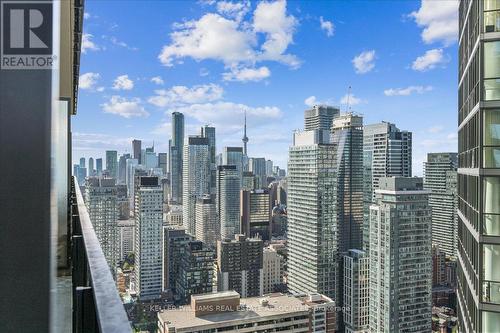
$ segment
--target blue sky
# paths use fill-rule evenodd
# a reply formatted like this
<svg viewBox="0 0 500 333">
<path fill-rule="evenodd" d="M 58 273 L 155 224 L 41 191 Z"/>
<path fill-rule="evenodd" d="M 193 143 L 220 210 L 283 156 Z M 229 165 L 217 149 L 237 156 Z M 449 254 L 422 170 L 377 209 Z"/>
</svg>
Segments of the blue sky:
<svg viewBox="0 0 500 333">
<path fill-rule="evenodd" d="M 457 103 L 457 20 L 458 2 L 453 0 L 395 1 L 275 1 L 252 2 L 206 1 L 125 1 L 87 0 L 85 9 L 83 51 L 81 59 L 78 115 L 73 119 L 74 145 L 73 158 L 75 162 L 81 157 L 103 157 L 107 148 L 130 153 L 132 138 L 142 139 L 148 147 L 154 140 L 156 152 L 167 152 L 171 111 L 182 111 L 186 117 L 186 134 L 198 134 L 200 125 L 211 124 L 216 127 L 218 152 L 225 146 L 241 145 L 244 108 L 248 113 L 249 156 L 270 158 L 278 165 L 285 167 L 293 130 L 303 128 L 303 112 L 307 105 L 325 103 L 340 106 L 343 112 L 348 108 L 344 101 L 351 85 L 351 110 L 363 115 L 365 124 L 386 121 L 394 122 L 399 128 L 414 131 L 414 174 L 421 175 L 426 152 L 456 151 Z"/>
</svg>

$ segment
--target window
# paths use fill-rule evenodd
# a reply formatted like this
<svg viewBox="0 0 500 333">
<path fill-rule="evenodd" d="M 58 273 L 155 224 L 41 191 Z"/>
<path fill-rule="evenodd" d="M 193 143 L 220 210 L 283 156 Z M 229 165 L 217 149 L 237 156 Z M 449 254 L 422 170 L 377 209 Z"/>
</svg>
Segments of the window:
<svg viewBox="0 0 500 333">
<path fill-rule="evenodd" d="M 483 244 L 483 272 L 484 276 L 482 297 L 484 302 L 500 304 L 500 266 L 497 264 L 500 260 L 500 245 L 490 244 Z"/>
<path fill-rule="evenodd" d="M 500 168 L 500 110 L 484 110 L 483 146 L 484 144 L 483 152 L 483 167 L 488 168 Z"/>
<path fill-rule="evenodd" d="M 484 32 L 500 32 L 500 0 L 484 0 Z"/>
<path fill-rule="evenodd" d="M 497 330 L 500 325 L 500 313 L 484 311 L 482 311 L 482 327 L 481 331 L 486 332 L 493 332 L 497 331 Z"/>
<path fill-rule="evenodd" d="M 485 177 L 483 181 L 483 234 L 487 235 L 496 236 L 500 236 L 500 177 Z"/>
<path fill-rule="evenodd" d="M 495 41 L 493 42 L 485 42 L 483 47 L 484 53 L 484 100 L 500 100 L 500 66 L 497 65 L 500 61 L 500 41 Z"/>
</svg>

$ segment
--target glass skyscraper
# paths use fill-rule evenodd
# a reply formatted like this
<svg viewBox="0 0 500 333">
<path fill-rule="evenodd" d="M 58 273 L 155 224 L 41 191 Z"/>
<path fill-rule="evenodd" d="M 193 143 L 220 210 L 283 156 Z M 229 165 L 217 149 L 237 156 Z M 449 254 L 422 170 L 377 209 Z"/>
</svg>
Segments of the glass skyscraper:
<svg viewBox="0 0 500 333">
<path fill-rule="evenodd" d="M 459 35 L 458 140 L 458 264 L 457 272 L 458 288 L 458 309 L 459 327 L 462 332 L 497 332 L 500 326 L 500 83 L 500 41 L 498 37 L 500 30 L 500 1 L 484 0 L 460 1 L 459 14 Z"/>
<path fill-rule="evenodd" d="M 184 134 L 184 114 L 177 112 L 172 112 L 172 138 L 170 141 L 169 162 L 171 186 L 171 202 L 177 204 L 182 204 L 183 182 L 183 173 L 182 169 L 183 165 L 183 156 Z"/>
<path fill-rule="evenodd" d="M 363 231 L 363 117 L 348 113 L 334 118 L 332 126 L 332 143 L 335 147 L 335 163 L 338 170 L 337 177 L 337 207 L 338 241 L 339 251 L 343 253 L 350 249 L 362 249 Z"/>
<path fill-rule="evenodd" d="M 294 133 L 294 142 L 289 151 L 288 174 L 288 244 L 289 248 L 288 265 L 288 286 L 291 291 L 304 292 L 317 292 L 336 299 L 336 281 L 338 270 L 337 221 L 336 188 L 337 170 L 335 160 L 335 146 L 330 143 L 330 134 L 328 130 L 313 130 Z"/>
<path fill-rule="evenodd" d="M 195 207 L 197 199 L 206 194 L 210 193 L 209 144 L 208 138 L 197 136 L 189 136 L 186 140 L 183 150 L 184 155 L 183 164 L 183 224 L 189 234 L 194 236 L 196 231 L 195 222 Z"/>
</svg>

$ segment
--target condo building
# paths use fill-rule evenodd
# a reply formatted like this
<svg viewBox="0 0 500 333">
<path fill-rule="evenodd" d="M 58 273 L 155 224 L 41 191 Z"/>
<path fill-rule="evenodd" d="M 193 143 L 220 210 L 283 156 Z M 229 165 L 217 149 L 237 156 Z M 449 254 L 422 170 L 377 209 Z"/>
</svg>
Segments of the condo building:
<svg viewBox="0 0 500 333">
<path fill-rule="evenodd" d="M 244 297 L 248 297 L 259 296 L 263 294 L 263 240 L 248 238 L 243 235 L 236 235 L 234 239 L 224 239 L 217 242 L 217 262 L 216 269 L 217 291 L 223 291 L 234 290 Z"/>
<path fill-rule="evenodd" d="M 146 176 L 138 176 L 136 181 L 135 198 L 135 232 L 134 236 L 135 240 L 135 283 L 136 293 L 140 300 L 151 300 L 159 298 L 162 291 L 162 282 L 163 218 L 162 205 L 163 207 L 163 192 L 158 177 Z"/>
<path fill-rule="evenodd" d="M 437 245 L 450 257 L 456 257 L 457 245 L 457 232 L 458 228 L 457 213 L 457 204 L 458 200 L 457 191 L 457 153 L 428 153 L 427 160 L 424 164 L 424 189 L 429 190 L 429 204 L 432 210 L 432 243 Z"/>
<path fill-rule="evenodd" d="M 241 233 L 240 228 L 240 197 L 241 175 L 241 171 L 237 169 L 237 165 L 222 165 L 217 167 L 217 193 L 216 197 L 217 203 L 217 212 L 220 226 L 221 238 L 227 238 L 232 239 L 237 234 Z"/>
<path fill-rule="evenodd" d="M 375 191 L 377 198 L 377 203 L 370 206 L 370 244 L 369 248 L 370 268 L 370 276 L 369 280 L 370 288 L 370 313 L 369 324 L 371 332 L 431 332 L 431 308 L 432 268 L 431 245 L 431 209 L 428 202 L 429 191 L 423 190 L 423 178 L 395 177 L 380 178 L 379 189 Z"/>
<path fill-rule="evenodd" d="M 458 125 L 458 274 L 458 307 L 459 329 L 463 332 L 495 332 L 500 326 L 500 161 L 499 157 L 500 137 L 498 129 L 500 125 L 500 66 L 499 62 L 500 44 L 498 37 L 500 26 L 498 19 L 500 12 L 500 3 L 496 1 L 460 1 L 459 12 Z"/>
<path fill-rule="evenodd" d="M 320 293 L 334 299 L 337 297 L 336 289 L 336 281 L 338 270 L 338 263 L 336 185 L 337 173 L 335 161 L 335 146 L 330 143 L 330 132 L 326 130 L 310 130 L 312 131 L 295 132 L 293 145 L 289 149 L 287 202 L 288 224 L 288 286 L 291 291 Z"/>
</svg>

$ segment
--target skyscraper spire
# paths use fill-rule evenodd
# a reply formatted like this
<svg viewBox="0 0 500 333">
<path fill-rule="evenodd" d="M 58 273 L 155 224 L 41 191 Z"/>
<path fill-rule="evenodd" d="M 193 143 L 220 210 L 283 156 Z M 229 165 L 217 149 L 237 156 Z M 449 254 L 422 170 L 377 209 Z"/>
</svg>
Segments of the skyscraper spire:
<svg viewBox="0 0 500 333">
<path fill-rule="evenodd" d="M 247 144 L 249 140 L 246 133 L 246 109 L 244 112 L 244 134 L 242 139 L 244 147 L 243 148 L 243 154 L 247 156 Z"/>
</svg>

